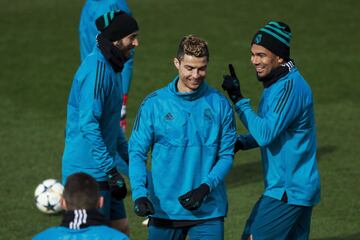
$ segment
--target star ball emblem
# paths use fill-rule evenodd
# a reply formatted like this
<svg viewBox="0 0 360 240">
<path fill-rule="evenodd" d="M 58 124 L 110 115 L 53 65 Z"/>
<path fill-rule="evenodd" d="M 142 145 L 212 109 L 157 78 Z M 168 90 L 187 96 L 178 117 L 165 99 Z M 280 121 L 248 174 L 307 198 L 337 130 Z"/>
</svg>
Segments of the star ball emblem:
<svg viewBox="0 0 360 240">
<path fill-rule="evenodd" d="M 262 33 L 261 35 L 260 33 L 256 35 L 254 43 L 255 42 L 257 44 L 259 44 L 261 42 L 262 38 Z"/>
</svg>

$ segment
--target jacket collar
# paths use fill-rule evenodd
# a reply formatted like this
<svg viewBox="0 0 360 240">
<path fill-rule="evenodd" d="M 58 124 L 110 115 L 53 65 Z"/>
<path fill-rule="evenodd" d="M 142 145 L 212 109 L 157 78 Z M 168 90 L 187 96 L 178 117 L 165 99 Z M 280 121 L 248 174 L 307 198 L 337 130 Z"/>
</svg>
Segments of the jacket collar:
<svg viewBox="0 0 360 240">
<path fill-rule="evenodd" d="M 190 92 L 183 93 L 178 91 L 177 88 L 177 84 L 179 80 L 179 76 L 176 76 L 173 81 L 168 84 L 168 89 L 172 95 L 188 101 L 192 101 L 204 95 L 207 89 L 208 89 L 208 85 L 204 82 L 199 86 L 199 88 L 194 91 Z"/>
<path fill-rule="evenodd" d="M 67 211 L 64 213 L 62 221 L 60 225 L 64 227 L 65 227 L 76 230 L 83 228 L 89 227 L 90 226 L 94 226 L 105 225 L 110 226 L 110 222 L 99 212 L 95 209 L 76 209 L 78 210 Z"/>
<path fill-rule="evenodd" d="M 291 60 L 287 62 L 274 69 L 267 75 L 267 76 L 257 79 L 263 83 L 264 88 L 268 88 L 269 87 L 280 79 L 288 74 L 295 66 L 293 60 Z"/>
</svg>

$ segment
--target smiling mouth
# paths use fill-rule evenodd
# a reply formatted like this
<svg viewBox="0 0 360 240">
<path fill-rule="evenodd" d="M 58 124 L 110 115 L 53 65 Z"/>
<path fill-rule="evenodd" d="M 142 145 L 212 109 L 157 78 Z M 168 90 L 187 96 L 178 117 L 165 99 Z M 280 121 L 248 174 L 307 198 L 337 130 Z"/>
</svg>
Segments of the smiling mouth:
<svg viewBox="0 0 360 240">
<path fill-rule="evenodd" d="M 199 80 L 189 80 L 190 83 L 194 85 L 199 85 L 201 81 Z"/>
<path fill-rule="evenodd" d="M 259 67 L 255 68 L 255 69 L 258 75 L 259 74 L 260 74 L 264 72 L 264 68 L 262 67 Z"/>
</svg>

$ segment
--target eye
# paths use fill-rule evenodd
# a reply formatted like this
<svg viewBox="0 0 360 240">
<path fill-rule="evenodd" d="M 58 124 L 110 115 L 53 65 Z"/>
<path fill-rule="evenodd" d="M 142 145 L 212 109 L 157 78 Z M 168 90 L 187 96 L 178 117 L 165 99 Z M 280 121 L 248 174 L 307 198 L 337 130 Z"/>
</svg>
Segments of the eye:
<svg viewBox="0 0 360 240">
<path fill-rule="evenodd" d="M 199 67 L 199 71 L 205 71 L 207 67 L 205 66 L 200 68 Z"/>
</svg>

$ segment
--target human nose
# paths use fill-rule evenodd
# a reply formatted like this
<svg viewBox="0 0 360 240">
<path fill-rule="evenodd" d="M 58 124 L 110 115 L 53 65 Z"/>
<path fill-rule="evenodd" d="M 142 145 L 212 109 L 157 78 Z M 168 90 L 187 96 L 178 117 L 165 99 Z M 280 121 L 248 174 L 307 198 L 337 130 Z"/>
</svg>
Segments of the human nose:
<svg viewBox="0 0 360 240">
<path fill-rule="evenodd" d="M 136 38 L 135 38 L 132 43 L 133 46 L 137 47 L 139 44 L 139 40 Z"/>
<path fill-rule="evenodd" d="M 200 75 L 199 70 L 197 69 L 193 69 L 192 74 L 193 78 L 198 78 Z"/>
<path fill-rule="evenodd" d="M 254 66 L 255 65 L 259 64 L 259 57 L 254 55 L 255 56 L 251 56 L 251 62 Z"/>
</svg>

